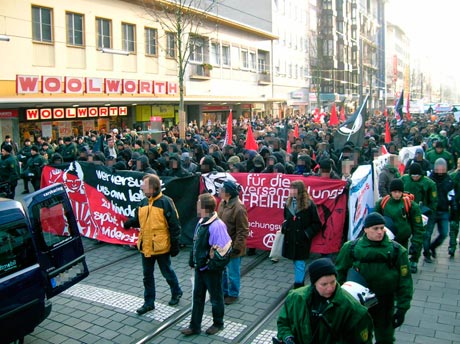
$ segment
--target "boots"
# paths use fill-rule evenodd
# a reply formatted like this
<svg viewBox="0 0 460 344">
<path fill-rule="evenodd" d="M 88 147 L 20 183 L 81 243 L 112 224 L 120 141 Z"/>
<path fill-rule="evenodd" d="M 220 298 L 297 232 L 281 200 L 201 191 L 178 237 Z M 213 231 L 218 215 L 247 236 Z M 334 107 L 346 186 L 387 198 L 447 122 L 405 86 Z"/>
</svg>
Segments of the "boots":
<svg viewBox="0 0 460 344">
<path fill-rule="evenodd" d="M 304 286 L 304 283 L 294 283 L 294 289 L 296 289 Z"/>
<path fill-rule="evenodd" d="M 455 255 L 455 248 L 453 247 L 449 247 L 448 249 L 448 253 L 451 258 L 453 258 Z"/>
</svg>

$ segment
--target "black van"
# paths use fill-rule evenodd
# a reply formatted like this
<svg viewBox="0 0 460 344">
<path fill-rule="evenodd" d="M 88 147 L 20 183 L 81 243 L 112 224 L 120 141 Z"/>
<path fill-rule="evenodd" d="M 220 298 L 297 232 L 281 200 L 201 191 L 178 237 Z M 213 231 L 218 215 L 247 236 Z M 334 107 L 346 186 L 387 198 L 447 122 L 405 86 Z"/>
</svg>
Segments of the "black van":
<svg viewBox="0 0 460 344">
<path fill-rule="evenodd" d="M 0 197 L 0 343 L 9 343 L 17 340 L 22 341 L 23 337 L 33 331 L 51 312 L 51 305 L 49 299 L 82 280 L 89 274 L 85 259 L 83 246 L 73 211 L 63 184 L 54 184 L 29 195 L 24 198 L 24 207 L 20 202 Z"/>
</svg>

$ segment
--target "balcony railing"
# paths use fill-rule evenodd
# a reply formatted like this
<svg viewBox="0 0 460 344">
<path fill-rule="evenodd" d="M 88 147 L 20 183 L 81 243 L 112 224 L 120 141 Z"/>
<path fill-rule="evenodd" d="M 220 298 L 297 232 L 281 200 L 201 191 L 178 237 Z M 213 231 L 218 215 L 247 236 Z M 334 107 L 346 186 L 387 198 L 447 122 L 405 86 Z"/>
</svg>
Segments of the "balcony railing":
<svg viewBox="0 0 460 344">
<path fill-rule="evenodd" d="M 271 77 L 270 73 L 266 72 L 259 72 L 258 77 L 258 83 L 261 85 L 266 85 L 271 83 Z"/>
</svg>

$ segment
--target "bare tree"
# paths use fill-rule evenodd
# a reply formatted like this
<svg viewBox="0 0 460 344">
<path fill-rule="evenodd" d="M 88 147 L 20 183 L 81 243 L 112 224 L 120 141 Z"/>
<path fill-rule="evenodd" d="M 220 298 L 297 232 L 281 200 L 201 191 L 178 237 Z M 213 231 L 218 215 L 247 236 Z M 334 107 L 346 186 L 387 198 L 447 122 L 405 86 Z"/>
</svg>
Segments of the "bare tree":
<svg viewBox="0 0 460 344">
<path fill-rule="evenodd" d="M 184 78 L 191 54 L 194 52 L 195 46 L 191 44 L 193 40 L 204 35 L 204 28 L 203 23 L 217 4 L 216 0 L 143 0 L 144 6 L 151 17 L 159 22 L 163 31 L 174 37 L 174 42 L 170 42 L 175 48 L 173 51 L 169 45 L 169 49 L 163 49 L 167 54 L 168 58 L 174 59 L 177 64 L 177 72 L 179 88 L 179 129 L 180 137 L 185 137 L 185 131 L 187 126 L 184 99 Z"/>
</svg>

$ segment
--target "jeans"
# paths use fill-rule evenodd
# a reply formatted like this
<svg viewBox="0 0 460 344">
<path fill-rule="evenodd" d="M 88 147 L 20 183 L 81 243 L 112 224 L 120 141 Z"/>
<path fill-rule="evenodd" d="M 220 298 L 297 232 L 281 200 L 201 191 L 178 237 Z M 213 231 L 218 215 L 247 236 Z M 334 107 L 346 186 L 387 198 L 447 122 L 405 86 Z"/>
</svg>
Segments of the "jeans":
<svg viewBox="0 0 460 344">
<path fill-rule="evenodd" d="M 304 283 L 306 267 L 306 262 L 303 260 L 295 260 L 293 261 L 294 265 L 294 275 L 295 279 L 294 282 L 303 284 Z"/>
<path fill-rule="evenodd" d="M 193 301 L 190 328 L 198 332 L 201 330 L 201 324 L 205 305 L 206 291 L 209 291 L 212 310 L 213 321 L 213 325 L 217 327 L 223 327 L 224 307 L 224 302 L 222 286 L 222 271 L 212 271 L 206 270 L 202 271 L 195 269 L 194 280 Z"/>
<path fill-rule="evenodd" d="M 223 272 L 223 277 L 222 281 L 223 289 L 224 296 L 239 297 L 240 289 L 240 273 L 241 257 L 233 257 L 235 258 L 230 258 L 230 260 Z"/>
<path fill-rule="evenodd" d="M 155 262 L 157 261 L 160 269 L 161 273 L 166 280 L 170 287 L 171 293 L 173 297 L 182 294 L 176 274 L 172 268 L 171 264 L 170 253 L 159 255 L 155 255 L 147 258 L 143 254 L 142 257 L 144 292 L 144 300 L 146 305 L 150 306 L 154 306 L 156 295 L 154 273 Z"/>
<path fill-rule="evenodd" d="M 442 244 L 448 234 L 449 228 L 449 211 L 437 211 L 434 217 L 434 222 L 429 221 L 426 228 L 425 237 L 423 246 L 424 250 L 424 255 L 428 255 L 430 248 L 436 248 Z M 433 233 L 435 224 L 437 224 L 437 228 L 439 234 L 433 242 L 431 242 L 431 238 Z"/>
</svg>

